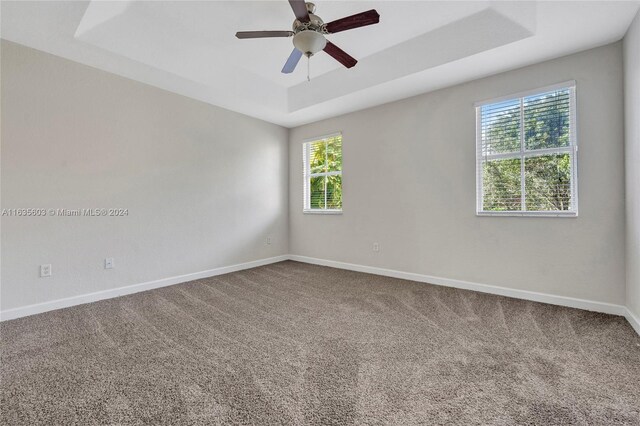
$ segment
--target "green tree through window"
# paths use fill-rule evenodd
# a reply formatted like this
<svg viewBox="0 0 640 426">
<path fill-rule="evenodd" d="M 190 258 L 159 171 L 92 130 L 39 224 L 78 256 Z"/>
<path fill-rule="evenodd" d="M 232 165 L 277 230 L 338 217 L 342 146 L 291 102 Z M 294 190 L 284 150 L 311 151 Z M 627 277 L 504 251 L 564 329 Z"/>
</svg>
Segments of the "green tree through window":
<svg viewBox="0 0 640 426">
<path fill-rule="evenodd" d="M 305 193 L 305 203 L 304 207 L 305 211 L 315 210 L 338 211 L 342 209 L 342 135 L 334 135 L 318 140 L 304 143 Z"/>
<path fill-rule="evenodd" d="M 478 212 L 555 212 L 573 214 L 577 212 L 575 197 L 575 143 L 571 122 L 575 105 L 575 87 L 571 86 L 504 101 L 489 103 L 478 107 L 478 178 L 480 186 L 478 205 Z"/>
</svg>

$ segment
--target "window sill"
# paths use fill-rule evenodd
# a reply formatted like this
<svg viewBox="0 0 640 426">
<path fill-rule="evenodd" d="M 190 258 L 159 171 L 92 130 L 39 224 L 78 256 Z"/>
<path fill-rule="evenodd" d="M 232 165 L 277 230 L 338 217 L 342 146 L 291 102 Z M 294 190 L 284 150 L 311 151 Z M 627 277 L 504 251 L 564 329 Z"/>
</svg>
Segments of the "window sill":
<svg viewBox="0 0 640 426">
<path fill-rule="evenodd" d="M 330 210 L 310 209 L 305 209 L 304 211 L 303 209 L 303 214 L 309 214 L 328 215 L 340 215 L 344 212 L 341 210 Z"/>
<path fill-rule="evenodd" d="M 482 212 L 476 212 L 476 216 L 491 216 L 498 217 L 496 216 L 517 217 L 551 217 L 574 218 L 578 218 L 578 212 L 518 212 L 514 211 L 504 212 L 488 212 L 484 211 Z"/>
</svg>

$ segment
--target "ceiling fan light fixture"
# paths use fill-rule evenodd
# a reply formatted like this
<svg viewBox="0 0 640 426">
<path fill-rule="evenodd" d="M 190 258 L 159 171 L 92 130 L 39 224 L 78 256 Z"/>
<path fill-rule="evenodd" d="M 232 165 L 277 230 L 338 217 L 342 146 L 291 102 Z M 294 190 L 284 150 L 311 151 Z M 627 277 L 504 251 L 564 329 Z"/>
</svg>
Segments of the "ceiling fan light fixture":
<svg viewBox="0 0 640 426">
<path fill-rule="evenodd" d="M 305 55 L 310 56 L 324 49 L 327 42 L 323 34 L 312 30 L 304 30 L 296 33 L 293 39 L 293 43 L 296 48 L 297 49 L 305 54 Z"/>
<path fill-rule="evenodd" d="M 288 0 L 295 17 L 292 27 L 292 31 L 241 31 L 236 33 L 237 39 L 250 39 L 270 37 L 293 37 L 294 48 L 281 71 L 285 75 L 293 72 L 303 54 L 309 58 L 316 53 L 322 50 L 346 67 L 351 68 L 356 65 L 357 60 L 332 43 L 326 40 L 325 35 L 379 23 L 380 17 L 377 11 L 373 9 L 335 20 L 325 24 L 323 20 L 315 14 L 315 4 L 301 0 Z"/>
</svg>

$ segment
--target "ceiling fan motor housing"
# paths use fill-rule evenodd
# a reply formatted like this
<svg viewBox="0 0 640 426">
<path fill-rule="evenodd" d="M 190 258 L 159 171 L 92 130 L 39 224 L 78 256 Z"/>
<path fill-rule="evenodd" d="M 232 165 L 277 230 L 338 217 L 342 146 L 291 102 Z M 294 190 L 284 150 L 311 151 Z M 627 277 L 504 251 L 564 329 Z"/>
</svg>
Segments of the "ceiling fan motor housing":
<svg viewBox="0 0 640 426">
<path fill-rule="evenodd" d="M 315 10 L 315 4 L 308 2 L 306 5 L 309 16 L 309 22 L 301 22 L 300 20 L 296 19 L 293 24 L 294 35 L 293 42 L 295 47 L 307 56 L 311 56 L 325 48 L 327 42 L 324 36 L 327 32 L 323 20 L 318 16 L 314 14 Z"/>
</svg>

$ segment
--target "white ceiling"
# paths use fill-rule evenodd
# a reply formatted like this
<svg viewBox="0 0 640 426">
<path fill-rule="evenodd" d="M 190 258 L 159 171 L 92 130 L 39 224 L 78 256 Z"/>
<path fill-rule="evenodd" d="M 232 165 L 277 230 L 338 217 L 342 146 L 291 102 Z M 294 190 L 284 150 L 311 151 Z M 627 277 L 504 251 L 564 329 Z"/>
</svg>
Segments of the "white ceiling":
<svg viewBox="0 0 640 426">
<path fill-rule="evenodd" d="M 311 82 L 306 81 L 306 61 L 304 57 L 292 75 L 279 73 L 293 47 L 290 38 L 239 40 L 234 37 L 236 30 L 289 30 L 293 21 L 293 14 L 286 0 L 270 1 L 95 1 L 1 1 L 1 34 L 3 38 L 213 104 L 289 127 L 391 101 L 616 41 L 623 37 L 640 5 L 638 1 L 542 1 L 327 1 L 317 0 L 317 13 L 325 22 L 373 8 L 381 14 L 380 24 L 327 36 L 330 40 L 359 60 L 357 67 L 347 70 L 322 51 L 311 59 Z"/>
</svg>

